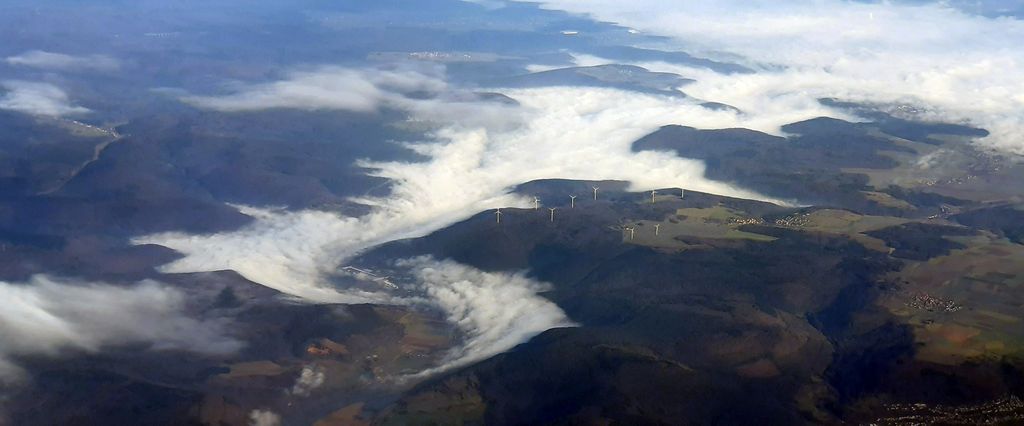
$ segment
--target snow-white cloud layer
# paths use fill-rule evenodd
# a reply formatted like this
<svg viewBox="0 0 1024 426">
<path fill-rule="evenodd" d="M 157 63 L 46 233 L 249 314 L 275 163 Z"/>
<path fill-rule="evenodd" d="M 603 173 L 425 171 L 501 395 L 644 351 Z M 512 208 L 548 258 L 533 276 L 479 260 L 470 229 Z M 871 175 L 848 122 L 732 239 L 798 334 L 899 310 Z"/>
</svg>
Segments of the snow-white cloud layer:
<svg viewBox="0 0 1024 426">
<path fill-rule="evenodd" d="M 28 114 L 57 117 L 61 116 L 87 113 L 88 109 L 73 104 L 66 93 L 61 88 L 49 83 L 32 82 L 19 80 L 7 80 L 0 83 L 0 109 L 16 111 Z"/>
<path fill-rule="evenodd" d="M 179 292 L 155 282 L 147 281 L 128 287 L 94 283 L 78 284 L 61 281 L 45 276 L 36 276 L 25 283 L 11 283 L 0 281 L 0 300 L 4 307 L 0 311 L 0 382 L 18 379 L 22 372 L 11 358 L 22 356 L 55 356 L 66 350 L 93 352 L 109 346 L 136 343 L 147 343 L 154 350 L 184 350 L 214 355 L 231 353 L 241 347 L 241 343 L 227 335 L 224 323 L 194 319 L 184 314 L 184 296 Z"/>
<path fill-rule="evenodd" d="M 280 81 L 246 84 L 238 83 L 230 85 L 226 94 L 215 96 L 185 95 L 179 99 L 199 108 L 228 112 L 239 112 L 271 109 L 338 110 L 371 113 L 384 108 L 407 111 L 417 120 L 446 123 L 461 121 L 465 125 L 490 126 L 509 126 L 509 115 L 505 110 L 511 107 L 493 101 L 482 107 L 476 94 L 450 87 L 443 77 L 443 68 L 437 66 L 422 65 L 387 69 L 356 69 L 333 66 L 324 66 L 287 73 Z"/>
<path fill-rule="evenodd" d="M 373 111 L 383 106 L 403 103 L 406 98 L 400 93 L 419 91 L 437 91 L 445 88 L 444 81 L 420 72 L 408 70 L 404 71 L 377 70 L 373 72 L 337 67 L 323 67 L 313 70 L 292 72 L 279 81 L 255 84 L 237 84 L 231 87 L 231 93 L 221 96 L 187 96 L 182 99 L 186 102 L 202 108 L 224 111 L 246 111 L 276 108 L 286 108 L 312 110 L 330 109 L 366 112 Z"/>
<path fill-rule="evenodd" d="M 347 303 L 383 302 L 389 299 L 387 295 L 362 292 L 350 292 L 343 294 L 328 287 L 327 278 L 345 255 L 353 254 L 350 248 L 359 248 L 376 242 L 358 219 L 342 217 L 334 213 L 315 211 L 291 212 L 242 207 L 240 211 L 256 219 L 252 224 L 233 232 L 205 235 L 193 235 L 174 232 L 141 237 L 134 240 L 136 244 L 157 244 L 180 251 L 187 256 L 161 268 L 164 273 L 179 273 L 201 271 L 234 270 L 249 279 L 287 294 L 318 302 Z"/>
<path fill-rule="evenodd" d="M 104 55 L 94 55 L 78 56 L 37 50 L 33 50 L 5 58 L 5 62 L 11 65 L 21 66 L 51 70 L 67 71 L 74 70 L 113 71 L 120 68 L 120 63 L 117 59 Z"/>
<path fill-rule="evenodd" d="M 789 110 L 790 106 L 809 108 L 818 97 L 835 97 L 852 101 L 888 104 L 911 104 L 927 110 L 920 118 L 972 123 L 993 133 L 981 143 L 1005 151 L 1024 154 L 1024 70 L 1024 22 L 1010 17 L 994 18 L 968 14 L 939 2 L 919 5 L 835 0 L 806 0 L 783 2 L 726 0 L 715 1 L 668 2 L 653 0 L 626 2 L 610 0 L 542 0 L 543 7 L 590 15 L 599 20 L 615 22 L 650 33 L 672 37 L 676 47 L 694 53 L 740 60 L 758 71 L 751 75 L 720 75 L 699 69 L 683 74 L 698 81 L 686 88 L 687 93 L 707 100 L 731 104 L 750 114 L 767 118 Z"/>
<path fill-rule="evenodd" d="M 419 257 L 398 262 L 400 266 L 410 268 L 424 290 L 433 302 L 448 314 L 448 320 L 457 326 L 464 336 L 464 343 L 450 352 L 439 367 L 422 372 L 420 375 L 427 375 L 472 363 L 505 351 L 548 329 L 575 325 L 558 306 L 536 293 L 550 290 L 550 285 L 528 278 L 522 273 L 490 273 L 448 260 L 439 261 L 430 257 Z"/>
<path fill-rule="evenodd" d="M 334 78 L 365 78 L 370 72 L 322 68 L 317 72 L 331 75 L 291 75 L 292 80 L 239 87 L 240 92 L 195 105 L 221 110 L 227 98 L 233 108 L 275 108 L 292 104 L 290 89 L 283 100 L 271 101 L 266 89 L 327 81 L 332 83 L 308 89 L 321 95 L 303 100 L 303 109 L 350 109 L 350 103 L 336 103 L 333 98 L 347 96 L 346 87 L 366 83 L 389 95 L 363 97 L 366 108 L 395 108 L 407 112 L 410 118 L 439 124 L 428 140 L 408 147 L 427 158 L 420 162 L 360 162 L 371 174 L 391 180 L 390 195 L 355 199 L 373 209 L 358 219 L 322 211 L 293 211 L 240 207 L 240 211 L 256 220 L 237 231 L 206 235 L 192 235 L 174 232 L 138 237 L 134 243 L 164 245 L 185 255 L 161 268 L 163 272 L 178 273 L 232 269 L 253 281 L 309 301 L 341 303 L 409 303 L 382 290 L 377 292 L 336 288 L 331 279 L 344 261 L 362 250 L 388 241 L 424 235 L 487 209 L 510 206 L 527 207 L 533 203 L 509 191 L 517 185 L 536 179 L 622 180 L 631 182 L 633 190 L 678 187 L 733 196 L 773 201 L 762 195 L 705 178 L 703 162 L 680 158 L 671 152 L 631 151 L 632 142 L 664 125 L 673 123 L 718 127 L 750 126 L 769 127 L 785 124 L 701 107 L 694 100 L 611 89 L 560 87 L 499 91 L 518 101 L 518 107 L 504 103 L 464 100 L 466 95 L 428 82 L 439 91 L 432 98 L 410 98 L 373 78 L 361 83 L 338 84 Z M 462 265 L 420 259 L 407 265 L 417 268 L 428 299 L 446 311 L 467 336 L 466 346 L 452 353 L 441 368 L 464 364 L 502 351 L 550 327 L 570 324 L 556 306 L 534 294 L 545 287 L 519 275 L 487 274 Z M 407 87 L 422 87 L 403 78 Z"/>
<path fill-rule="evenodd" d="M 705 109 L 690 100 L 601 88 L 557 87 L 500 91 L 520 102 L 518 107 L 490 102 L 431 100 L 429 107 L 409 99 L 392 103 L 391 107 L 402 107 L 411 117 L 445 124 L 432 135 L 432 140 L 409 146 L 429 159 L 422 162 L 361 162 L 377 176 L 389 179 L 393 183 L 391 195 L 354 200 L 374 208 L 368 216 L 352 219 L 328 212 L 314 211 L 292 212 L 242 207 L 242 212 L 257 219 L 238 231 L 208 235 L 191 235 L 174 232 L 140 237 L 134 242 L 158 244 L 181 252 L 186 256 L 165 266 L 163 272 L 188 272 L 233 269 L 252 281 L 310 300 L 347 303 L 388 302 L 388 295 L 363 292 L 340 293 L 329 286 L 329 277 L 346 258 L 366 248 L 395 239 L 420 236 L 487 209 L 508 206 L 526 206 L 530 204 L 509 192 L 514 186 L 532 180 L 554 178 L 589 180 L 612 179 L 630 181 L 634 190 L 678 187 L 726 195 L 780 202 L 765 196 L 704 178 L 704 163 L 681 158 L 670 152 L 631 152 L 632 142 L 664 125 L 673 123 L 718 127 L 772 127 L 787 123 L 790 116 L 764 121 L 731 112 Z M 321 72 L 355 78 L 372 74 L 325 68 Z M 336 85 L 319 87 L 322 99 L 345 96 L 347 92 L 331 92 Z M 333 81 L 333 77 L 312 78 L 302 75 L 299 80 Z M 348 108 L 327 102 L 315 104 L 322 108 Z M 403 80 L 406 88 L 426 85 Z M 274 83 L 254 87 L 278 86 Z"/>
</svg>

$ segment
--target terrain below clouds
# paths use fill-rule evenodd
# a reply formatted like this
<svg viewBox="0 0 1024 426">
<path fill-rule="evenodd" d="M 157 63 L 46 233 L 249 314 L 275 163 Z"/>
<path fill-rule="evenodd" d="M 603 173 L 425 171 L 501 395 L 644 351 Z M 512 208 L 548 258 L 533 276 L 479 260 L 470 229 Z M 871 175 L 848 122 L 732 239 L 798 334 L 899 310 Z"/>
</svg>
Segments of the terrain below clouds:
<svg viewBox="0 0 1024 426">
<path fill-rule="evenodd" d="M 973 14 L 958 2 L 659 3 L 402 0 L 342 3 L 222 0 L 168 4 L 160 1 L 71 3 L 15 0 L 0 11 L 0 205 L 0 373 L 0 424 L 523 424 L 776 423 L 780 424 L 891 423 L 910 418 L 941 425 L 1024 420 L 1024 333 L 1019 325 L 1024 298 L 1021 132 L 1020 21 L 1010 12 Z"/>
</svg>

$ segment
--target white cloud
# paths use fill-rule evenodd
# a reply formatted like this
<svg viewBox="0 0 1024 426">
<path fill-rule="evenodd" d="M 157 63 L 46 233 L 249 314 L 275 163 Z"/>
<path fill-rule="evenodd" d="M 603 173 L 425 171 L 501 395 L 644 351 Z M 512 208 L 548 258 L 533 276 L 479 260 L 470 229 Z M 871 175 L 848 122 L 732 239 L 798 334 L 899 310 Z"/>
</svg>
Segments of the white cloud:
<svg viewBox="0 0 1024 426">
<path fill-rule="evenodd" d="M 255 282 L 310 301 L 342 303 L 409 303 L 384 292 L 338 289 L 330 280 L 342 262 L 363 250 L 388 241 L 425 235 L 486 209 L 509 206 L 526 207 L 533 204 L 510 190 L 525 181 L 552 178 L 591 180 L 615 179 L 632 182 L 632 190 L 678 187 L 733 196 L 774 201 L 762 195 L 704 178 L 704 164 L 665 152 L 632 152 L 632 142 L 668 123 L 694 124 L 709 127 L 734 127 L 742 124 L 776 126 L 782 122 L 746 122 L 745 115 L 706 109 L 686 99 L 599 88 L 557 87 L 501 91 L 519 102 L 519 108 L 492 104 L 437 101 L 434 110 L 417 101 L 395 103 L 415 117 L 446 123 L 427 141 L 409 146 L 429 159 L 422 162 L 360 162 L 374 174 L 392 181 L 392 193 L 386 196 L 355 199 L 373 208 L 370 214 L 355 219 L 320 211 L 289 211 L 243 207 L 239 209 L 255 219 L 253 223 L 236 231 L 209 235 L 191 235 L 173 232 L 135 238 L 137 244 L 160 244 L 185 255 L 162 268 L 163 272 L 178 273 L 232 269 Z M 525 297 L 540 286 L 516 275 L 489 275 L 444 262 L 429 269 L 427 293 L 464 326 L 470 344 L 445 362 L 454 365 L 502 351 L 553 324 L 565 324 L 558 308 L 539 297 Z M 492 301 L 508 292 L 523 296 L 523 302 L 545 313 L 534 320 L 517 320 L 518 306 L 510 304 L 511 312 L 496 311 Z M 498 280 L 511 282 L 506 288 L 497 284 Z M 451 277 L 457 285 L 440 283 Z M 444 293 L 430 293 L 434 285 Z M 456 112 L 471 107 L 462 115 Z"/>
<path fill-rule="evenodd" d="M 281 426 L 281 417 L 277 414 L 269 410 L 252 410 L 249 415 L 249 426 Z"/>
<path fill-rule="evenodd" d="M 0 95 L 0 108 L 34 115 L 53 116 L 61 116 L 79 114 L 90 112 L 86 108 L 72 104 L 67 94 L 60 88 L 48 83 L 31 82 L 18 80 L 8 80 L 0 82 L 0 86 L 7 92 Z"/>
<path fill-rule="evenodd" d="M 225 112 L 253 111 L 280 108 L 308 110 L 342 110 L 360 112 L 374 112 L 384 108 L 409 112 L 416 120 L 445 123 L 461 121 L 466 125 L 488 126 L 511 125 L 508 110 L 510 106 L 495 102 L 482 103 L 476 93 L 449 87 L 441 75 L 442 68 L 431 65 L 394 69 L 356 69 L 331 66 L 322 66 L 310 70 L 289 72 L 282 80 L 267 83 L 249 84 L 236 84 L 230 87 L 230 93 L 217 96 L 185 95 L 181 100 L 197 107 Z"/>
<path fill-rule="evenodd" d="M 537 73 L 549 71 L 564 68 L 564 66 L 556 65 L 532 64 L 526 66 L 526 70 L 531 73 Z"/>
<path fill-rule="evenodd" d="M 992 18 L 970 15 L 938 3 L 919 5 L 898 5 L 888 2 L 864 3 L 835 0 L 805 0 L 792 2 L 732 1 L 665 2 L 656 0 L 624 2 L 608 0 L 545 0 L 544 7 L 588 14 L 599 20 L 612 21 L 676 39 L 678 47 L 703 55 L 745 58 L 758 72 L 753 75 L 720 76 L 704 71 L 684 75 L 699 80 L 686 88 L 687 93 L 712 101 L 734 104 L 750 114 L 770 118 L 788 110 L 786 105 L 808 106 L 818 97 L 834 97 L 863 102 L 915 104 L 931 111 L 921 118 L 959 122 L 968 121 L 993 133 L 981 143 L 1009 152 L 1024 153 L 1024 78 L 1024 48 L 1018 41 L 1024 39 L 1024 22 L 1010 18 Z"/>
<path fill-rule="evenodd" d="M 258 84 L 237 84 L 230 88 L 232 93 L 221 96 L 184 96 L 182 100 L 198 107 L 223 111 L 248 111 L 275 108 L 287 108 L 311 110 L 333 109 L 366 112 L 376 111 L 379 107 L 405 103 L 409 100 L 402 94 L 417 91 L 437 92 L 445 90 L 446 86 L 443 80 L 417 70 L 374 70 L 370 71 L 328 66 L 306 71 L 291 72 L 280 81 Z"/>
<path fill-rule="evenodd" d="M 183 350 L 216 355 L 231 353 L 240 348 L 241 343 L 227 336 L 225 326 L 219 322 L 193 319 L 184 314 L 184 297 L 180 292 L 152 281 L 145 281 L 129 287 L 121 287 L 104 284 L 75 284 L 44 276 L 35 276 L 26 283 L 10 283 L 0 281 L 0 298 L 4 305 L 0 312 L 0 381 L 17 380 L 22 373 L 12 360 L 15 356 L 57 356 L 68 350 L 95 352 L 105 347 L 134 343 L 146 343 L 156 350 Z"/>
<path fill-rule="evenodd" d="M 409 146 L 431 160 L 423 162 L 361 162 L 372 174 L 393 181 L 392 193 L 384 197 L 361 198 L 354 200 L 373 207 L 372 214 L 359 218 L 347 218 L 328 212 L 311 211 L 293 212 L 242 207 L 242 212 L 255 218 L 255 222 L 237 231 L 210 235 L 191 235 L 173 232 L 135 238 L 135 244 L 158 244 L 182 252 L 186 256 L 163 267 L 161 271 L 175 273 L 232 269 L 251 280 L 296 296 L 322 302 L 357 303 L 390 301 L 388 294 L 334 290 L 328 281 L 340 262 L 362 250 L 394 239 L 421 236 L 489 208 L 530 205 L 508 191 L 526 181 L 551 178 L 590 180 L 616 179 L 632 182 L 632 190 L 674 187 L 784 203 L 759 194 L 704 178 L 704 163 L 665 152 L 631 152 L 632 142 L 666 124 L 675 123 L 714 127 L 778 127 L 794 116 L 786 115 L 767 120 L 703 108 L 689 100 L 610 89 L 559 87 L 502 91 L 519 102 L 520 107 L 481 103 L 435 101 L 434 109 L 416 101 L 403 104 L 414 118 L 423 117 L 448 124 L 433 134 L 433 140 Z"/>
<path fill-rule="evenodd" d="M 292 395 L 302 397 L 309 396 L 312 391 L 322 386 L 326 379 L 326 375 L 322 368 L 320 368 L 314 364 L 312 364 L 303 367 L 303 368 L 289 392 Z"/>
<path fill-rule="evenodd" d="M 5 58 L 5 62 L 12 65 L 54 70 L 80 70 L 113 71 L 120 68 L 120 62 L 114 58 L 104 55 L 75 56 L 38 50 L 33 50 Z"/>
<path fill-rule="evenodd" d="M 505 7 L 506 5 L 505 1 L 501 0 L 461 0 L 465 2 L 477 4 L 487 9 L 492 10 L 500 9 Z"/>
<path fill-rule="evenodd" d="M 537 294 L 550 289 L 550 285 L 526 277 L 524 273 L 494 273 L 486 272 L 448 260 L 439 261 L 429 257 L 419 257 L 398 262 L 399 266 L 411 268 L 421 287 L 435 304 L 447 313 L 449 322 L 455 324 L 464 336 L 465 343 L 449 352 L 441 366 L 419 373 L 421 377 L 472 363 L 505 351 L 546 330 L 575 325 L 558 306 Z"/>
<path fill-rule="evenodd" d="M 341 259 L 335 258 L 336 254 L 352 255 L 348 249 L 353 240 L 362 241 L 367 238 L 365 224 L 354 218 L 344 218 L 332 213 L 315 211 L 291 212 L 241 207 L 242 212 L 255 218 L 253 223 L 235 232 L 206 235 L 192 235 L 174 232 L 141 237 L 134 240 L 136 244 L 159 244 L 182 252 L 188 255 L 161 268 L 164 273 L 178 273 L 198 271 L 234 270 L 251 280 L 291 295 L 320 302 L 343 303 L 383 303 L 391 299 L 389 295 L 357 291 L 342 293 L 331 288 L 327 280 Z M 373 244 L 374 239 L 357 246 Z"/>
</svg>

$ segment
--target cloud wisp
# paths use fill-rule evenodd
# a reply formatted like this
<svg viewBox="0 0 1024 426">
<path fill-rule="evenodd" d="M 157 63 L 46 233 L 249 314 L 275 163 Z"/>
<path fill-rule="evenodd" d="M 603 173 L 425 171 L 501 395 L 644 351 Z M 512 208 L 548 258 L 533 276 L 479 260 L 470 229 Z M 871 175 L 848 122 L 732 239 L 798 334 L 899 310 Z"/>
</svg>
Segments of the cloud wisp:
<svg viewBox="0 0 1024 426">
<path fill-rule="evenodd" d="M 18 80 L 7 80 L 0 83 L 0 87 L 6 92 L 0 92 L 0 109 L 15 111 L 28 114 L 55 117 L 88 113 L 89 109 L 73 104 L 66 92 L 54 85 L 47 83 L 33 82 Z"/>
<path fill-rule="evenodd" d="M 490 273 L 448 260 L 440 261 L 430 257 L 418 257 L 397 262 L 399 266 L 409 268 L 430 300 L 448 314 L 448 320 L 457 326 L 464 337 L 464 343 L 448 353 L 440 366 L 421 372 L 416 376 L 425 376 L 466 365 L 506 351 L 547 329 L 576 326 L 557 305 L 537 294 L 549 290 L 551 285 L 528 278 L 522 273 Z"/>
<path fill-rule="evenodd" d="M 79 56 L 36 50 L 31 50 L 18 55 L 10 56 L 4 59 L 7 64 L 42 69 L 64 71 L 80 70 L 103 71 L 117 71 L 121 65 L 117 59 L 104 55 L 93 55 Z"/>
<path fill-rule="evenodd" d="M 201 96 L 191 95 L 183 97 L 182 101 L 201 108 L 227 112 L 250 111 L 277 108 L 285 108 L 311 110 L 342 110 L 362 112 L 372 112 L 383 106 L 403 105 L 407 99 L 402 93 L 422 91 L 435 92 L 445 90 L 446 86 L 443 80 L 416 70 L 376 70 L 372 72 L 356 69 L 328 66 L 310 70 L 289 72 L 283 79 L 274 82 L 255 84 L 236 84 L 229 87 L 231 93 L 221 96 Z"/>
<path fill-rule="evenodd" d="M 268 410 L 255 409 L 249 413 L 249 426 L 280 426 L 282 422 L 281 416 L 272 411 Z"/>
<path fill-rule="evenodd" d="M 304 397 L 308 396 L 316 389 L 323 385 L 326 379 L 326 375 L 323 369 L 314 364 L 304 366 L 292 387 L 288 392 L 289 395 Z"/>
<path fill-rule="evenodd" d="M 443 79 L 443 67 L 427 65 L 389 69 L 357 69 L 334 66 L 324 66 L 289 72 L 281 80 L 263 83 L 228 85 L 229 92 L 222 95 L 185 95 L 178 99 L 199 108 L 227 112 L 242 112 L 272 109 L 337 110 L 371 113 L 384 109 L 407 111 L 414 120 L 442 123 L 462 121 L 467 125 L 484 126 L 509 126 L 513 124 L 510 120 L 509 106 L 498 102 L 481 102 L 482 98 L 476 93 L 452 87 Z"/>
<path fill-rule="evenodd" d="M 504 8 L 506 5 L 504 1 L 500 0 L 461 0 L 469 3 L 473 3 L 490 10 L 494 10 Z"/>
<path fill-rule="evenodd" d="M 153 281 L 145 281 L 129 287 L 122 287 L 98 283 L 75 284 L 45 276 L 35 276 L 25 283 L 0 282 L 0 298 L 5 305 L 0 311 L 0 382 L 19 380 L 23 373 L 12 358 L 22 356 L 57 356 L 66 351 L 96 352 L 106 347 L 126 344 L 145 343 L 155 350 L 182 350 L 211 355 L 225 355 L 240 349 L 242 343 L 230 337 L 224 324 L 218 321 L 193 319 L 184 313 L 184 294 Z"/>
<path fill-rule="evenodd" d="M 1024 39 L 1024 21 L 1007 17 L 993 18 L 969 14 L 938 2 L 922 4 L 805 0 L 783 3 L 762 1 L 721 1 L 665 2 L 653 0 L 626 3 L 607 0 L 544 0 L 543 7 L 583 14 L 673 38 L 677 47 L 700 55 L 740 58 L 759 72 L 754 74 L 725 76 L 702 70 L 651 66 L 655 71 L 680 71 L 698 81 L 686 88 L 687 93 L 705 99 L 734 105 L 754 116 L 772 117 L 794 105 L 809 108 L 819 97 L 893 106 L 912 105 L 923 110 L 916 118 L 957 123 L 966 122 L 988 129 L 992 134 L 980 141 L 984 146 L 1024 155 L 1024 78 L 1024 49 L 1017 40 Z"/>
</svg>

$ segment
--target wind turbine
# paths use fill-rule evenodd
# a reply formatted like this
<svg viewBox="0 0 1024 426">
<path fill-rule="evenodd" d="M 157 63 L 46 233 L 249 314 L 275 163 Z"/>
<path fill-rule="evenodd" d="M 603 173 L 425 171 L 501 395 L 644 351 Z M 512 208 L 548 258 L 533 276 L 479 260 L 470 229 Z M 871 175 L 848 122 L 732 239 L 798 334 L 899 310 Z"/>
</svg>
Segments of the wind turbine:
<svg viewBox="0 0 1024 426">
<path fill-rule="evenodd" d="M 575 199 L 578 197 L 575 195 L 570 195 L 571 203 L 571 208 L 574 208 L 575 206 Z"/>
<path fill-rule="evenodd" d="M 631 227 L 626 227 L 625 230 L 630 232 L 630 241 L 632 241 L 634 237 L 635 232 L 635 228 Z"/>
<path fill-rule="evenodd" d="M 654 204 L 655 202 L 657 192 L 656 190 L 652 190 L 651 193 L 651 203 Z"/>
<path fill-rule="evenodd" d="M 599 188 L 600 187 L 594 186 L 593 189 L 593 199 L 596 200 L 597 200 L 597 195 Z"/>
<path fill-rule="evenodd" d="M 656 237 L 658 235 L 659 235 L 660 226 L 662 225 L 658 224 L 654 224 L 655 232 Z"/>
<path fill-rule="evenodd" d="M 685 198 L 685 189 L 680 189 L 681 193 L 680 198 L 683 199 Z"/>
<path fill-rule="evenodd" d="M 539 209 L 539 205 L 540 201 L 539 197 L 534 196 L 536 197 L 534 197 L 535 210 L 537 210 Z"/>
<path fill-rule="evenodd" d="M 550 221 L 553 222 L 554 218 L 554 213 L 556 209 L 557 208 L 549 208 L 550 212 Z"/>
<path fill-rule="evenodd" d="M 495 213 L 496 217 L 496 223 L 500 224 L 501 215 L 502 213 L 499 207 L 494 213 Z"/>
</svg>

